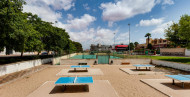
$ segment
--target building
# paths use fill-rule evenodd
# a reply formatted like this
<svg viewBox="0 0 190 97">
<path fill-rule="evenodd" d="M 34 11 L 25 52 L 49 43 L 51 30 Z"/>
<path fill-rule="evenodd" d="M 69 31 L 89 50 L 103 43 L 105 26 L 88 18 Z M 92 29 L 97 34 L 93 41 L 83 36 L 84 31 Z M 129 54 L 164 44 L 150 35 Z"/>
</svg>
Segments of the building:
<svg viewBox="0 0 190 97">
<path fill-rule="evenodd" d="M 128 45 L 116 45 L 115 48 L 116 52 L 122 52 L 127 50 Z"/>
<path fill-rule="evenodd" d="M 98 45 L 91 44 L 90 49 L 90 51 L 111 51 L 112 49 L 112 45 L 106 45 L 96 44 Z"/>
<path fill-rule="evenodd" d="M 166 39 L 159 38 L 161 39 L 156 38 L 154 39 L 150 38 L 149 41 L 150 44 L 152 44 L 152 48 L 154 49 L 167 48 L 169 43 L 171 42 Z M 138 44 L 136 48 L 135 47 L 136 50 L 141 49 L 146 49 L 148 44 L 148 39 L 147 37 L 146 42 L 145 44 Z"/>
<path fill-rule="evenodd" d="M 146 49 L 147 45 L 145 44 L 138 44 L 136 48 L 135 49 L 135 50 Z"/>
<path fill-rule="evenodd" d="M 166 48 L 168 47 L 169 41 L 166 39 L 159 38 L 161 39 L 156 38 L 154 39 L 150 38 L 149 43 L 152 44 L 153 49 Z M 148 45 L 148 39 L 146 39 L 146 45 Z"/>
</svg>

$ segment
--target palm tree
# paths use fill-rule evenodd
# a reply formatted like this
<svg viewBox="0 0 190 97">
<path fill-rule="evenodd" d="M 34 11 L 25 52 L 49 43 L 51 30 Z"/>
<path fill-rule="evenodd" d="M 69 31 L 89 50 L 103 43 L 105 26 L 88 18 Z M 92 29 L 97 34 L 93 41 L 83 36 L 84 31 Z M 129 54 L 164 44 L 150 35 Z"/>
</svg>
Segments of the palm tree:
<svg viewBox="0 0 190 97">
<path fill-rule="evenodd" d="M 149 42 L 151 35 L 152 34 L 148 33 L 144 36 L 147 37 L 148 37 L 148 43 L 147 48 L 149 49 L 153 48 L 149 45 Z"/>
</svg>

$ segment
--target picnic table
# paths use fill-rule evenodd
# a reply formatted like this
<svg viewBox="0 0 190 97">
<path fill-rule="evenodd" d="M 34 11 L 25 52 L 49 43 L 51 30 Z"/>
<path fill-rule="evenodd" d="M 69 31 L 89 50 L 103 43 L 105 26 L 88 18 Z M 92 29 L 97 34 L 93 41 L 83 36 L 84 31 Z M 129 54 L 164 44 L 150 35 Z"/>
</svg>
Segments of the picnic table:
<svg viewBox="0 0 190 97">
<path fill-rule="evenodd" d="M 186 82 L 190 82 L 190 75 L 184 75 L 180 74 L 178 75 L 166 75 L 164 76 L 168 77 L 172 79 L 172 84 L 175 85 L 175 80 L 176 80 L 182 83 L 182 87 L 184 88 L 184 83 Z"/>
<path fill-rule="evenodd" d="M 90 68 L 90 65 L 74 65 L 70 67 L 75 69 L 73 70 L 76 71 L 76 69 L 81 68 L 85 68 L 87 71 L 87 68 Z"/>
<path fill-rule="evenodd" d="M 147 71 L 148 69 L 148 67 L 150 71 L 152 67 L 156 67 L 155 66 L 147 64 L 148 65 L 140 64 L 138 65 L 132 65 L 136 67 L 136 70 L 140 70 L 140 68 L 146 68 Z"/>
</svg>

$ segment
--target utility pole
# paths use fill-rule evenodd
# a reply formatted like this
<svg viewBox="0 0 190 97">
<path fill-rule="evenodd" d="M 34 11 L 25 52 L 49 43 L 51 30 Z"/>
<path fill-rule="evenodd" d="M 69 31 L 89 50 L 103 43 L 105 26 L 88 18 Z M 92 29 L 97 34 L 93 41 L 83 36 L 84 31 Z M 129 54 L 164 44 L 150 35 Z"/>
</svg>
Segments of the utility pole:
<svg viewBox="0 0 190 97">
<path fill-rule="evenodd" d="M 114 53 L 115 51 L 115 32 L 114 34 Z"/>
<path fill-rule="evenodd" d="M 130 54 L 130 23 L 128 24 L 129 28 L 129 56 Z"/>
</svg>

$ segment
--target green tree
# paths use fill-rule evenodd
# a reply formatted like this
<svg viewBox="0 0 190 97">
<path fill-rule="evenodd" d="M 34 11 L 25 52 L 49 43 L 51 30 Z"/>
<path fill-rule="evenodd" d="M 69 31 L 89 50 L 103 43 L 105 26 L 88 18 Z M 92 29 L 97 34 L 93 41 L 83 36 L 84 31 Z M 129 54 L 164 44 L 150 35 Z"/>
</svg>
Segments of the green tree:
<svg viewBox="0 0 190 97">
<path fill-rule="evenodd" d="M 37 30 L 42 36 L 41 35 L 41 40 L 44 46 L 44 50 L 48 51 L 46 52 L 53 51 L 54 51 L 58 53 L 61 53 L 63 49 L 64 49 L 68 42 L 67 39 L 68 41 L 69 36 L 67 32 L 64 31 L 66 30 L 56 27 L 52 26 L 52 23 L 43 21 L 36 15 L 31 15 L 33 14 L 29 13 L 28 12 L 29 18 L 30 23 L 34 26 L 35 30 Z"/>
<path fill-rule="evenodd" d="M 148 49 L 152 49 L 153 48 L 149 45 L 150 43 L 149 44 L 151 35 L 152 34 L 148 33 L 144 36 L 147 37 L 148 37 L 148 42 L 147 47 Z"/>
<path fill-rule="evenodd" d="M 131 42 L 129 45 L 130 45 L 130 50 L 134 50 L 135 46 L 133 45 L 135 44 Z M 129 47 L 128 48 L 129 50 Z"/>
<path fill-rule="evenodd" d="M 185 40 L 186 42 L 185 41 L 186 47 L 190 48 L 190 43 L 188 43 L 190 40 L 190 16 L 188 15 L 185 15 L 181 16 L 181 17 L 179 21 L 179 36 L 180 40 Z"/>
<path fill-rule="evenodd" d="M 140 43 L 137 42 L 134 42 L 135 47 L 138 47 L 136 46 Z"/>
<path fill-rule="evenodd" d="M 2 50 L 2 47 L 6 47 L 6 54 L 11 54 L 8 52 L 14 48 L 14 45 L 15 41 L 13 37 L 12 37 L 15 32 L 15 30 L 17 30 L 15 26 L 18 26 L 15 23 L 16 18 L 19 18 L 17 17 L 23 14 L 21 14 L 22 12 L 22 8 L 23 4 L 25 4 L 24 0 L 1 0 L 0 3 L 0 33 L 1 31 L 0 35 L 1 37 L 0 41 L 1 41 L 0 47 Z"/>
<path fill-rule="evenodd" d="M 15 28 L 13 29 L 16 29 L 14 33 L 12 35 L 13 40 L 14 38 L 14 43 L 13 47 L 15 51 L 17 51 L 21 52 L 21 56 L 23 56 L 23 53 L 26 51 L 30 52 L 33 51 L 39 51 L 43 49 L 43 47 L 42 43 L 40 39 L 40 36 L 41 34 L 33 28 L 32 24 L 26 19 L 28 19 L 28 15 L 25 13 L 19 13 L 23 15 L 16 16 L 18 17 L 16 19 L 15 17 L 14 24 L 16 24 Z"/>
<path fill-rule="evenodd" d="M 83 50 L 82 45 L 78 42 L 74 42 L 73 40 L 73 44 L 74 44 L 76 48 L 76 52 L 82 52 Z"/>
<path fill-rule="evenodd" d="M 179 24 L 175 23 L 173 23 L 170 27 L 165 30 L 165 33 L 166 39 L 170 41 L 170 45 L 171 47 L 175 47 L 179 46 L 184 47 L 186 45 L 185 41 L 187 40 L 184 40 L 180 39 L 179 32 Z"/>
<path fill-rule="evenodd" d="M 67 53 L 68 54 L 72 53 L 72 52 L 76 51 L 76 48 L 73 42 L 73 40 L 72 42 L 69 38 L 68 41 L 68 43 L 64 49 Z"/>
</svg>

